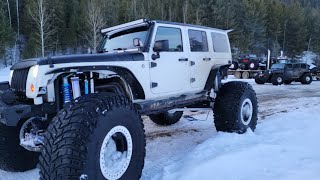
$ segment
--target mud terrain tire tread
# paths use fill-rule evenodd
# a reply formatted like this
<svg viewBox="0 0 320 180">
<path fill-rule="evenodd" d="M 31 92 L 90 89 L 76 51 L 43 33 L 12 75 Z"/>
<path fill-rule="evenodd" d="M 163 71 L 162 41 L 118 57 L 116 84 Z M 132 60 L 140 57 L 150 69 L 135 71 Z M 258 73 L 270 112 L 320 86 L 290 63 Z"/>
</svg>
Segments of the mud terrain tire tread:
<svg viewBox="0 0 320 180">
<path fill-rule="evenodd" d="M 124 178 L 139 179 L 141 176 L 144 164 L 145 150 L 145 141 L 144 126 L 140 115 L 137 111 L 134 106 L 128 98 L 117 96 L 107 93 L 99 93 L 97 94 L 92 94 L 79 98 L 68 107 L 60 111 L 49 126 L 45 135 L 45 139 L 39 160 L 40 176 L 40 180 L 71 180 L 78 179 L 84 173 L 85 169 L 89 171 L 87 166 L 91 163 L 99 163 L 99 159 L 94 162 L 89 161 L 91 155 L 87 151 L 94 151 L 89 144 L 94 144 L 96 139 L 104 139 L 105 135 L 95 136 L 101 126 L 108 126 L 111 130 L 110 124 L 124 123 L 122 119 L 117 121 L 109 117 L 116 116 L 122 113 L 129 114 L 132 121 L 128 123 L 128 128 L 132 135 L 132 139 L 134 146 L 132 157 Z M 104 179 L 99 167 L 99 172 L 95 172 L 97 177 L 89 177 L 89 179 Z M 133 172 L 132 163 L 136 164 Z M 98 148 L 100 153 L 101 143 Z M 144 139 L 142 141 L 136 141 Z"/>
<path fill-rule="evenodd" d="M 253 132 L 256 127 L 258 118 L 257 116 L 258 108 L 256 94 L 251 85 L 245 82 L 240 82 L 234 81 L 236 82 L 229 82 L 223 85 L 217 94 L 217 97 L 214 104 L 214 120 L 215 126 L 217 131 L 230 132 L 235 132 L 241 134 L 246 132 L 249 127 Z M 244 125 L 241 121 L 240 116 L 240 111 L 242 103 L 247 97 L 251 100 L 253 107 L 253 112 L 251 121 L 248 125 Z"/>
</svg>

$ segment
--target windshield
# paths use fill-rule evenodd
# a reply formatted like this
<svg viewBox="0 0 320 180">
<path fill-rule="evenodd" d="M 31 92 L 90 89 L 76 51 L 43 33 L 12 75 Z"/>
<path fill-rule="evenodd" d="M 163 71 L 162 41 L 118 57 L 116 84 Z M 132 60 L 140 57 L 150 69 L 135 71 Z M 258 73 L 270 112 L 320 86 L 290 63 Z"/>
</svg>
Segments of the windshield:
<svg viewBox="0 0 320 180">
<path fill-rule="evenodd" d="M 285 65 L 286 64 L 282 64 L 278 63 L 280 64 L 273 64 L 271 68 L 272 69 L 283 69 Z"/>
<path fill-rule="evenodd" d="M 108 52 L 120 50 L 134 49 L 137 47 L 134 47 L 133 42 L 133 41 L 135 38 L 139 38 L 144 45 L 147 35 L 149 27 L 145 26 L 142 27 L 140 27 L 129 29 L 115 33 L 111 32 L 110 33 L 106 35 L 105 39 L 104 39 L 101 47 L 104 52 Z"/>
</svg>

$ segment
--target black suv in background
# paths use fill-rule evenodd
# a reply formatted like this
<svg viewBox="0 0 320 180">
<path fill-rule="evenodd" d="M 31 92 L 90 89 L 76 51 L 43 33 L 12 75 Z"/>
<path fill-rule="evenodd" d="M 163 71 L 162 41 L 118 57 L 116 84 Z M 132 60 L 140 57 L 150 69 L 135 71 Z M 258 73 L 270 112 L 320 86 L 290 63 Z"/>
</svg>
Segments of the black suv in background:
<svg viewBox="0 0 320 180">
<path fill-rule="evenodd" d="M 272 65 L 271 69 L 258 73 L 255 77 L 255 82 L 258 84 L 271 83 L 274 85 L 289 84 L 293 82 L 293 81 L 297 82 L 301 82 L 303 84 L 310 84 L 312 81 L 312 77 L 311 73 L 309 69 L 309 65 L 305 63 L 278 63 Z"/>
</svg>

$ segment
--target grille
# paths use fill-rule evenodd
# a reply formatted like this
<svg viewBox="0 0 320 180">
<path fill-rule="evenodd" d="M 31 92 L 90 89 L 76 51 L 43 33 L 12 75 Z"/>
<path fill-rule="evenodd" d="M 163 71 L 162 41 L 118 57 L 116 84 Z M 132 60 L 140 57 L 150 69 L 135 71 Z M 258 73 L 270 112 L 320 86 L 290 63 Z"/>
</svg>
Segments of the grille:
<svg viewBox="0 0 320 180">
<path fill-rule="evenodd" d="M 26 85 L 29 69 L 30 68 L 24 68 L 26 69 L 22 69 L 14 70 L 12 77 L 11 84 L 11 88 L 19 98 L 25 99 L 26 97 Z"/>
</svg>

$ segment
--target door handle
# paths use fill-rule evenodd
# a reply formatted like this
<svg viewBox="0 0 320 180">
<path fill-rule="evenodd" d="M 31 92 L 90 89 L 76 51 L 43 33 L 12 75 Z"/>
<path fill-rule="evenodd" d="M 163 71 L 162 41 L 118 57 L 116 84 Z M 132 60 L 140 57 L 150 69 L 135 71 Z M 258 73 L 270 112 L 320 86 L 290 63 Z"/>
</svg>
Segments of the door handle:
<svg viewBox="0 0 320 180">
<path fill-rule="evenodd" d="M 180 58 L 179 61 L 188 61 L 188 58 Z"/>
<path fill-rule="evenodd" d="M 204 61 L 210 61 L 212 59 L 210 58 L 203 58 Z"/>
</svg>

